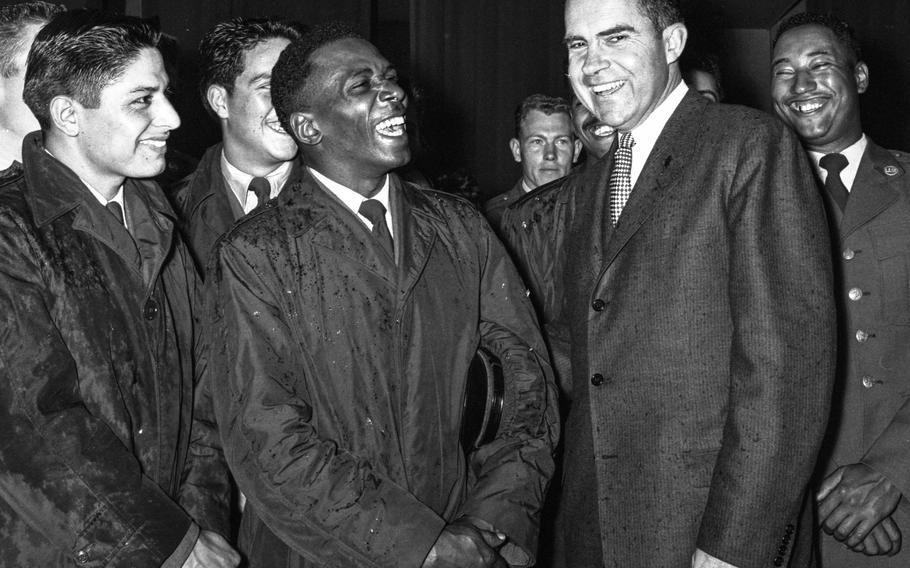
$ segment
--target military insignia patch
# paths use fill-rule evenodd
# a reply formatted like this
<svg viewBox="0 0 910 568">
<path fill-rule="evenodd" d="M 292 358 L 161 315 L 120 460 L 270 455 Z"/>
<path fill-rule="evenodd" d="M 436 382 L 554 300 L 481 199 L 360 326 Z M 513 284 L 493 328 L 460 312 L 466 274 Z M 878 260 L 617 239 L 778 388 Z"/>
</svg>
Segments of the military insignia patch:
<svg viewBox="0 0 910 568">
<path fill-rule="evenodd" d="M 884 173 L 888 176 L 893 176 L 897 175 L 901 172 L 900 171 L 898 167 L 891 165 L 889 165 L 884 167 Z"/>
</svg>

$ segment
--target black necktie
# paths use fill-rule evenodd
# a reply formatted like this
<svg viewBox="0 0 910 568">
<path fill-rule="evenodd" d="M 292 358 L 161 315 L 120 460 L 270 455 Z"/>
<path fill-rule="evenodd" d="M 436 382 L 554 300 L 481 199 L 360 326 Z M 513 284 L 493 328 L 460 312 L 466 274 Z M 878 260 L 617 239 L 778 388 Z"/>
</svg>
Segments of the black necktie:
<svg viewBox="0 0 910 568">
<path fill-rule="evenodd" d="M 388 253 L 394 259 L 393 242 L 385 219 L 386 209 L 382 203 L 374 199 L 367 199 L 362 202 L 359 208 L 359 213 L 368 219 L 372 224 L 372 234 L 378 240 L 380 244 Z"/>
<path fill-rule="evenodd" d="M 839 153 L 831 153 L 822 157 L 819 163 L 820 166 L 827 171 L 825 183 L 825 188 L 830 194 L 842 211 L 845 209 L 849 194 L 841 178 L 840 173 L 848 164 L 847 158 Z"/>
<path fill-rule="evenodd" d="M 122 208 L 118 202 L 114 201 L 109 201 L 106 205 L 107 210 L 117 219 L 121 226 L 126 227 L 124 218 L 124 214 Z"/>
<path fill-rule="evenodd" d="M 269 181 L 265 178 L 261 177 L 254 177 L 250 182 L 247 190 L 254 193 L 257 199 L 256 209 L 261 207 L 270 199 L 271 187 Z"/>
</svg>

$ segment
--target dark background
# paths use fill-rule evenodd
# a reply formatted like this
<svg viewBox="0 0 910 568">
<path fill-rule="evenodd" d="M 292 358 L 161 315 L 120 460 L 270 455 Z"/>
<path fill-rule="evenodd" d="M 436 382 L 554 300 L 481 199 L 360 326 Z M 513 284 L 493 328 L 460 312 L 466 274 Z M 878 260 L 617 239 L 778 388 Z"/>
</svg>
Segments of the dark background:
<svg viewBox="0 0 910 568">
<path fill-rule="evenodd" d="M 474 179 L 483 198 L 509 189 L 521 173 L 509 154 L 508 141 L 513 131 L 513 110 L 523 97 L 535 92 L 566 96 L 571 92 L 564 77 L 563 8 L 562 0 L 70 0 L 61 2 L 69 8 L 88 7 L 157 19 L 163 31 L 177 39 L 179 51 L 174 103 L 184 123 L 172 138 L 175 148 L 198 157 L 207 146 L 218 140 L 217 125 L 206 116 L 196 93 L 196 48 L 204 32 L 217 22 L 236 16 L 258 17 L 275 15 L 309 24 L 335 19 L 349 21 L 381 48 L 415 90 L 417 128 L 409 130 L 417 143 L 416 166 L 432 180 L 449 173 L 446 179 Z M 865 132 L 885 147 L 910 150 L 910 107 L 905 103 L 910 82 L 910 1 L 894 0 L 682 0 L 690 33 L 689 45 L 713 51 L 719 56 L 728 100 L 771 111 L 768 98 L 770 45 L 775 24 L 792 12 L 807 10 L 831 11 L 848 20 L 858 31 L 870 69 L 871 87 L 863 99 Z"/>
</svg>

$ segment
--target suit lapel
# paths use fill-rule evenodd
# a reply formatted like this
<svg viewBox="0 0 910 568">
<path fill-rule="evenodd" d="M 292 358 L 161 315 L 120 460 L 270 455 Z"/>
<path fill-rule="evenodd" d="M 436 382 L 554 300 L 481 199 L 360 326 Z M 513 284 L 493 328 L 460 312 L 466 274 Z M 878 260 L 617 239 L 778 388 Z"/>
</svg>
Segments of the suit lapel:
<svg viewBox="0 0 910 568">
<path fill-rule="evenodd" d="M 696 146 L 692 142 L 698 138 L 698 123 L 697 116 L 701 113 L 704 103 L 700 104 L 699 96 L 690 91 L 672 115 L 659 136 L 650 154 L 634 187 L 617 226 L 613 229 L 612 236 L 607 243 L 600 265 L 603 273 L 631 238 L 655 211 L 658 205 L 681 177 L 682 167 L 689 161 L 691 153 Z M 605 223 L 610 223 L 608 214 Z"/>
<path fill-rule="evenodd" d="M 841 221 L 841 236 L 846 237 L 894 203 L 900 196 L 890 183 L 891 179 L 902 177 L 905 171 L 888 151 L 876 145 L 870 140 L 862 159 Z"/>
</svg>

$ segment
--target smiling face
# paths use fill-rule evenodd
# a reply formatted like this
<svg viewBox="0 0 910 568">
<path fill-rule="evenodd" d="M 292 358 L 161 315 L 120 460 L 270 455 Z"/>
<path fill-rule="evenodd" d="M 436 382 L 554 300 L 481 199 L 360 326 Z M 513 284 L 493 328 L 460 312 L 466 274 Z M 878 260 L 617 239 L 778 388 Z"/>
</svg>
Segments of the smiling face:
<svg viewBox="0 0 910 568">
<path fill-rule="evenodd" d="M 852 57 L 827 27 L 813 24 L 790 29 L 780 36 L 775 47 L 772 62 L 772 82 L 771 89 L 775 110 L 779 117 L 792 127 L 808 149 L 822 153 L 838 152 L 849 146 L 862 136 L 859 96 L 868 87 L 868 70 L 864 62 L 853 63 Z"/>
<path fill-rule="evenodd" d="M 281 52 L 290 42 L 285 38 L 269 38 L 243 53 L 243 71 L 235 80 L 231 94 L 223 90 L 224 104 L 215 108 L 221 119 L 225 152 L 228 160 L 239 169 L 253 175 L 265 175 L 296 155 L 297 148 L 293 139 L 281 126 L 272 104 L 270 87 L 272 70 Z"/>
<path fill-rule="evenodd" d="M 23 49 L 15 56 L 14 63 L 17 72 L 9 78 L 0 78 L 3 84 L 0 94 L 0 112 L 3 118 L 3 128 L 9 131 L 17 140 L 17 145 L 21 145 L 21 140 L 27 133 L 40 129 L 37 120 L 25 103 L 22 96 L 27 57 L 30 46 L 42 25 L 34 24 L 29 24 L 22 29 Z"/>
<path fill-rule="evenodd" d="M 101 90 L 98 108 L 87 108 L 74 103 L 78 132 L 73 141 L 76 146 L 75 163 L 67 164 L 92 186 L 103 193 L 116 188 L 127 178 L 149 178 L 161 173 L 165 167 L 166 142 L 171 131 L 180 126 L 180 119 L 165 95 L 168 79 L 161 56 L 155 48 L 143 48 L 125 69 L 122 75 Z"/>
<path fill-rule="evenodd" d="M 676 63 L 685 43 L 685 27 L 678 23 L 670 25 L 663 31 L 657 31 L 652 23 L 641 11 L 636 0 L 567 0 L 565 13 L 566 37 L 565 41 L 568 51 L 568 76 L 578 99 L 601 120 L 618 130 L 627 131 L 641 124 L 666 97 L 679 81 L 679 72 Z"/>
<path fill-rule="evenodd" d="M 585 107 L 577 97 L 573 97 L 572 108 L 572 117 L 575 134 L 581 142 L 588 154 L 595 158 L 600 158 L 608 152 L 613 143 L 615 136 L 615 129 L 598 119 Z"/>
<path fill-rule="evenodd" d="M 519 139 L 511 138 L 510 145 L 514 160 L 522 164 L 523 180 L 531 189 L 567 175 L 578 154 L 580 147 L 579 143 L 573 139 L 572 127 L 569 115 L 564 112 L 555 112 L 548 114 L 536 109 L 531 109 L 520 123 Z"/>
<path fill-rule="evenodd" d="M 411 159 L 405 123 L 406 97 L 398 83 L 396 71 L 371 43 L 360 39 L 348 38 L 328 43 L 314 51 L 309 59 L 314 68 L 308 83 L 312 86 L 307 112 L 293 113 L 291 123 L 303 143 L 312 166 L 329 177 L 361 193 L 370 194 L 376 189 L 375 183 L 392 169 L 405 165 Z"/>
</svg>

